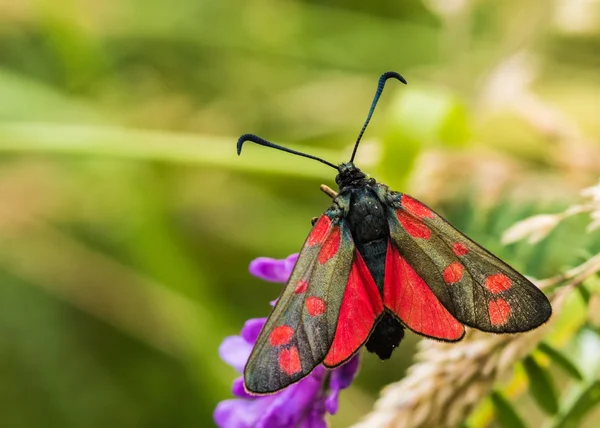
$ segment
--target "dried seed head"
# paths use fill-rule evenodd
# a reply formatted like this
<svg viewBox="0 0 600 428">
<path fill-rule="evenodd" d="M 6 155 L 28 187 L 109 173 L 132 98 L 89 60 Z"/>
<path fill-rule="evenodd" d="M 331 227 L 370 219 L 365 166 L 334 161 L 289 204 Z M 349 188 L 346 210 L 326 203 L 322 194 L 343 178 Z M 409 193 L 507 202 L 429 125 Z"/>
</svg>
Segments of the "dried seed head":
<svg viewBox="0 0 600 428">
<path fill-rule="evenodd" d="M 542 214 L 540 215 L 532 216 L 516 223 L 503 233 L 502 240 L 502 244 L 510 244 L 526 238 L 530 244 L 539 242 L 549 234 L 559 223 L 562 218 L 562 216 L 558 214 Z"/>
<path fill-rule="evenodd" d="M 515 363 L 519 361 L 532 352 L 544 336 L 551 323 L 530 332 L 512 335 L 495 335 L 469 329 L 464 339 L 457 343 L 446 343 L 427 340 L 419 342 L 414 364 L 409 368 L 407 376 L 399 382 L 387 386 L 383 391 L 372 412 L 354 426 L 354 428 L 400 427 L 405 428 L 434 427 L 452 427 L 464 420 L 479 401 L 490 393 L 496 381 L 511 373 Z M 571 291 L 572 287 L 565 286 L 551 299 L 555 313 L 559 312 L 566 294 Z"/>
</svg>

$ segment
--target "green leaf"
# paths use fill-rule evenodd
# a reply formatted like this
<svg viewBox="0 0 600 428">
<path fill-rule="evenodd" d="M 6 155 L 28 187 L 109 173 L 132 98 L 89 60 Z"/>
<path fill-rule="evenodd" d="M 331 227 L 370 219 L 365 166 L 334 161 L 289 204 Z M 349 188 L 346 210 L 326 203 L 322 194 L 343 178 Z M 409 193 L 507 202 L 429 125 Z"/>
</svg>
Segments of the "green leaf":
<svg viewBox="0 0 600 428">
<path fill-rule="evenodd" d="M 0 68 L 0 97 L 3 101 L 0 105 L 0 120 L 4 123 L 8 121 L 27 122 L 38 121 L 42 122 L 67 121 L 81 123 L 102 123 L 110 119 L 91 103 L 62 92 L 57 88 L 21 74 L 14 73 L 4 68 Z"/>
<path fill-rule="evenodd" d="M 498 391 L 494 391 L 490 397 L 494 407 L 498 424 L 507 428 L 526 428 L 526 424 L 508 400 Z"/>
<path fill-rule="evenodd" d="M 597 405 L 600 404 L 600 381 L 596 381 L 584 389 L 581 393 L 566 410 L 555 422 L 553 426 L 556 428 L 571 427 L 579 426 L 579 421 L 591 410 Z"/>
<path fill-rule="evenodd" d="M 583 328 L 579 333 L 577 338 L 579 349 L 575 357 L 586 382 L 574 384 L 565 395 L 566 399 L 562 402 L 560 413 L 556 416 L 552 426 L 563 428 L 580 426 L 579 421 L 591 410 L 600 403 L 600 382 L 598 379 L 600 372 L 600 363 L 598 357 L 600 353 L 600 336 L 596 330 L 589 328 Z"/>
<path fill-rule="evenodd" d="M 560 367 L 568 374 L 572 377 L 577 380 L 583 380 L 583 376 L 579 370 L 573 362 L 561 352 L 547 343 L 542 342 L 538 347 L 538 349 L 552 360 L 556 364 Z"/>
<path fill-rule="evenodd" d="M 547 371 L 543 368 L 531 357 L 527 357 L 523 362 L 526 373 L 529 379 L 529 391 L 541 408 L 548 414 L 556 414 L 558 410 L 558 401 L 555 388 L 551 378 Z"/>
<path fill-rule="evenodd" d="M 288 156 L 281 156 L 275 150 L 266 151 L 251 147 L 245 148 L 242 156 L 236 155 L 236 146 L 237 136 L 221 137 L 199 134 L 189 134 L 161 131 L 145 131 L 115 126 L 69 125 L 45 123 L 5 123 L 0 123 L 0 153 L 70 155 L 90 156 L 129 159 L 141 161 L 160 161 L 165 163 L 184 164 L 230 170 L 306 178 L 331 179 L 331 170 L 316 162 L 306 162 L 299 168 L 296 158 Z M 311 149 L 311 154 L 326 159 L 340 159 L 339 153 L 333 150 L 321 149 Z M 301 147 L 290 145 L 286 146 L 303 151 Z"/>
<path fill-rule="evenodd" d="M 590 301 L 591 295 L 589 290 L 587 290 L 587 288 L 583 286 L 580 286 L 576 288 L 576 289 L 578 293 L 586 305 L 588 305 Z"/>
</svg>

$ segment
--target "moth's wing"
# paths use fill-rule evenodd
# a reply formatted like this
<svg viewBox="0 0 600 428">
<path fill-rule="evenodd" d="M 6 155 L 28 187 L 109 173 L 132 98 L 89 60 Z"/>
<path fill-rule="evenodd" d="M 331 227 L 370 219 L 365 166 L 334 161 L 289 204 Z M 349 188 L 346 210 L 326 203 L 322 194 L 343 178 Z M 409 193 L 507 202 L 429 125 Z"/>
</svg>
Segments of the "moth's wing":
<svg viewBox="0 0 600 428">
<path fill-rule="evenodd" d="M 251 393 L 262 394 L 273 393 L 293 383 L 306 376 L 319 364 L 324 360 L 333 343 L 345 289 L 350 275 L 355 247 L 350 231 L 342 215 L 330 209 L 315 223 L 302 249 L 290 278 L 260 334 L 244 370 L 244 380 L 246 389 Z"/>
<path fill-rule="evenodd" d="M 368 339 L 384 309 L 382 298 L 375 282 L 360 252 L 356 248 L 349 277 L 344 292 L 336 330 L 333 342 L 323 362 L 325 366 L 332 368 L 340 365 L 347 361 Z"/>
<path fill-rule="evenodd" d="M 400 274 L 401 278 L 420 278 L 384 283 L 384 301 L 386 305 L 396 306 L 395 311 L 403 321 L 407 313 L 410 320 L 424 326 L 433 321 L 426 316 L 427 309 L 423 308 L 421 315 L 416 315 L 405 309 L 402 316 L 396 312 L 409 304 L 400 297 L 386 299 L 387 286 L 393 291 L 389 295 L 399 295 L 398 284 L 417 284 L 412 290 L 423 289 L 424 284 L 456 321 L 487 332 L 504 333 L 524 332 L 538 327 L 549 319 L 552 309 L 547 297 L 532 283 L 508 265 L 465 236 L 432 210 L 410 196 L 397 193 L 390 193 L 387 214 L 391 237 L 392 252 L 396 265 L 407 267 L 408 274 Z M 453 329 L 458 330 L 454 322 L 449 322 Z M 386 261 L 386 280 L 388 266 Z"/>
<path fill-rule="evenodd" d="M 450 341 L 458 341 L 465 335 L 464 327 L 446 308 L 440 301 L 418 271 L 419 267 L 430 269 L 434 266 L 425 266 L 413 267 L 408 260 L 400 251 L 398 246 L 394 243 L 392 238 L 387 245 L 384 285 L 384 305 L 395 314 L 403 324 L 416 333 L 439 340 Z"/>
</svg>

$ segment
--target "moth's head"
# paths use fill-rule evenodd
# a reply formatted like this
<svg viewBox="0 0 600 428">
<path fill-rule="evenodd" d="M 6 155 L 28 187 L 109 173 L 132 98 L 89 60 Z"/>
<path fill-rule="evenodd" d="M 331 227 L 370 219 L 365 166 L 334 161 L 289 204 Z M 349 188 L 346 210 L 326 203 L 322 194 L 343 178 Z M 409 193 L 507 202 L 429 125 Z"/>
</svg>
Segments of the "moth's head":
<svg viewBox="0 0 600 428">
<path fill-rule="evenodd" d="M 336 182 L 340 188 L 340 189 L 349 185 L 353 184 L 357 184 L 366 178 L 365 174 L 351 162 L 339 164 L 338 170 L 339 172 L 335 179 Z"/>
<path fill-rule="evenodd" d="M 356 171 L 360 172 L 360 169 L 357 168 L 353 163 L 354 162 L 346 162 L 348 163 L 344 163 L 340 164 L 338 168 L 339 172 L 338 176 L 346 176 L 354 174 Z"/>
</svg>

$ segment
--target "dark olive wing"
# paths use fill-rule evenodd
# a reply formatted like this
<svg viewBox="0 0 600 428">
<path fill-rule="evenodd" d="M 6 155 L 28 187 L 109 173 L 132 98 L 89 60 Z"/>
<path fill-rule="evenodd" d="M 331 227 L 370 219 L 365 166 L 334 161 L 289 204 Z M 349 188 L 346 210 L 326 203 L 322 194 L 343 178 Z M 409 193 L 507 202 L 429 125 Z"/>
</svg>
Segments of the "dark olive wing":
<svg viewBox="0 0 600 428">
<path fill-rule="evenodd" d="M 290 279 L 260 334 L 245 368 L 244 379 L 246 389 L 251 393 L 264 394 L 278 391 L 306 376 L 319 364 L 324 360 L 333 342 L 345 288 L 350 274 L 355 248 L 350 231 L 342 215 L 330 209 L 317 220 L 300 253 Z"/>
<path fill-rule="evenodd" d="M 466 325 L 485 331 L 499 333 L 511 333 L 527 331 L 536 328 L 548 320 L 553 310 L 547 298 L 535 285 L 504 262 L 465 236 L 432 210 L 408 195 L 392 193 L 388 195 L 388 219 L 392 243 L 401 257 L 423 281 L 439 301 L 455 319 Z"/>
</svg>

